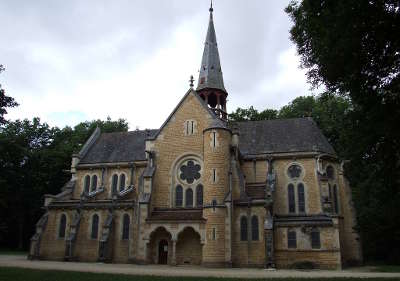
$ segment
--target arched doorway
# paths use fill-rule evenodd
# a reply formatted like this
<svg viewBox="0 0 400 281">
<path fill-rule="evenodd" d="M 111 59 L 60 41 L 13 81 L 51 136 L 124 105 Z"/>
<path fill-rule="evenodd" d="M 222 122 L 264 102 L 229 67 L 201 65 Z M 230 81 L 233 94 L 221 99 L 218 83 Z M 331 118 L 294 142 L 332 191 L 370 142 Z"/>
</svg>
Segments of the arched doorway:
<svg viewBox="0 0 400 281">
<path fill-rule="evenodd" d="M 169 264 L 172 259 L 172 237 L 170 233 L 163 227 L 158 227 L 151 233 L 150 238 L 148 251 L 147 258 L 148 262 L 154 264 Z"/>
<path fill-rule="evenodd" d="M 158 264 L 167 264 L 168 262 L 168 241 L 164 239 L 162 240 L 160 240 L 158 250 Z"/>
<path fill-rule="evenodd" d="M 176 261 L 178 265 L 200 265 L 202 261 L 202 246 L 200 242 L 200 236 L 192 227 L 188 227 L 179 233 L 177 242 L 176 247 Z"/>
</svg>

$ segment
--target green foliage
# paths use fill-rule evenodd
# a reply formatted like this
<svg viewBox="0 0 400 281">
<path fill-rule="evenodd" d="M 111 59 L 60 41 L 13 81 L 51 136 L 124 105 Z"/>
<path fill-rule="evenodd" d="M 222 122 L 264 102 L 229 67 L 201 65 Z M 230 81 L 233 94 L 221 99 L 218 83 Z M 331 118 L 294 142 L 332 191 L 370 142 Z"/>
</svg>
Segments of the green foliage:
<svg viewBox="0 0 400 281">
<path fill-rule="evenodd" d="M 342 92 L 351 99 L 353 108 L 349 116 L 349 122 L 347 130 L 346 155 L 352 162 L 346 168 L 354 193 L 354 200 L 358 213 L 358 227 L 361 233 L 364 249 L 365 258 L 383 260 L 400 263 L 400 228 L 398 224 L 400 220 L 399 196 L 400 176 L 400 132 L 398 128 L 400 119 L 400 43 L 400 2 L 396 0 L 363 1 L 355 0 L 326 1 L 322 0 L 306 0 L 302 1 L 292 1 L 286 9 L 294 23 L 290 31 L 292 40 L 296 45 L 301 58 L 301 66 L 307 69 L 308 80 L 314 86 L 324 84 L 330 92 Z"/>
<path fill-rule="evenodd" d="M 7 114 L 7 112 L 6 108 L 9 107 L 15 107 L 19 105 L 17 104 L 13 98 L 5 95 L 5 91 L 0 84 L 0 125 L 4 124 L 6 121 L 4 117 L 5 114 Z M 0 73 L 4 71 L 5 70 L 4 66 L 0 64 Z"/>
<path fill-rule="evenodd" d="M 60 188 L 68 181 L 71 175 L 67 172 L 70 168 L 72 153 L 78 152 L 97 126 L 104 132 L 127 131 L 129 126 L 123 118 L 113 122 L 109 117 L 106 121 L 98 120 L 80 123 L 73 128 L 67 127 L 62 129 L 51 127 L 45 123 L 41 123 L 39 118 L 35 118 L 31 121 L 27 120 L 7 122 L 0 131 L 0 247 L 10 247 L 27 248 L 31 236 L 34 230 L 34 225 L 42 213 L 43 195 L 47 193 L 56 194 L 60 192 Z"/>
<path fill-rule="evenodd" d="M 0 267 L 0 280 L 5 281 L 55 281 L 53 280 L 62 281 L 69 281 L 73 280 L 80 281 L 154 281 L 236 281 L 240 280 L 247 281 L 245 280 L 259 281 L 263 280 L 296 281 L 303 281 L 310 280 L 310 278 L 275 278 L 259 279 L 251 278 L 247 279 L 239 278 L 205 277 L 188 277 L 166 276 L 159 276 L 149 275 L 139 276 L 122 274 L 97 273 L 72 271 L 50 270 L 42 270 L 11 267 Z M 356 281 L 369 279 L 367 281 L 382 281 L 380 280 L 393 281 L 398 280 L 398 278 L 334 278 L 324 277 L 323 281 Z"/>
<path fill-rule="evenodd" d="M 261 112 L 259 112 L 251 106 L 251 107 L 247 109 L 237 108 L 237 110 L 229 115 L 229 120 L 232 121 L 252 121 L 263 120 L 276 119 L 277 117 L 277 111 L 272 109 L 267 109 Z"/>
</svg>

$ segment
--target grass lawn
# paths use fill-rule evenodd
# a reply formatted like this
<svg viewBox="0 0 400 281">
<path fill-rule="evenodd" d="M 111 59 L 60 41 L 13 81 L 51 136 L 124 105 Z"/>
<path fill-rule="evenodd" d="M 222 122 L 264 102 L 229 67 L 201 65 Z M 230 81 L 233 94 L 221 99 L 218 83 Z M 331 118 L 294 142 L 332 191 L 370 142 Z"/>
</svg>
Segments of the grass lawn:
<svg viewBox="0 0 400 281">
<path fill-rule="evenodd" d="M 400 272 L 400 265 L 380 265 L 378 266 L 377 266 L 371 271 L 376 272 Z"/>
<path fill-rule="evenodd" d="M 27 257 L 28 253 L 29 252 L 23 251 L 13 250 L 7 249 L 0 249 L 0 255 L 26 255 Z"/>
<path fill-rule="evenodd" d="M 211 281 L 215 280 L 222 281 L 227 281 L 229 280 L 234 281 L 243 280 L 245 279 L 217 278 L 180 277 L 166 277 L 144 276 L 118 275 L 114 274 L 94 273 L 75 272 L 47 270 L 38 270 L 8 267 L 0 267 L 0 280 L 3 281 L 193 281 L 198 280 Z M 324 281 L 341 281 L 339 280 L 348 281 L 358 281 L 362 279 L 358 278 L 324 278 Z M 368 278 L 367 281 L 388 280 L 400 280 L 397 278 Z M 301 280 L 309 280 L 311 279 L 291 278 L 278 278 L 277 281 L 284 281 L 288 280 L 292 281 Z M 263 280 L 261 279 L 248 279 L 251 280 Z"/>
</svg>

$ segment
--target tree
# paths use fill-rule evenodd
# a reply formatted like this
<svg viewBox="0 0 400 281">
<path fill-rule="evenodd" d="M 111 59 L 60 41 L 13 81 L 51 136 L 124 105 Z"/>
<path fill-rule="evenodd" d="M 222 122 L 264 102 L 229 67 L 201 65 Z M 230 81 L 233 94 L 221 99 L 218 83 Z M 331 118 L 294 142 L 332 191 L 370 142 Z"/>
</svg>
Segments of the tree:
<svg viewBox="0 0 400 281">
<path fill-rule="evenodd" d="M 45 189 L 49 184 L 46 179 L 46 173 L 53 168 L 45 161 L 41 161 L 45 153 L 46 149 L 52 141 L 54 137 L 55 130 L 50 128 L 46 123 L 42 124 L 38 118 L 34 118 L 32 122 L 27 120 L 21 121 L 8 122 L 4 127 L 0 135 L 0 181 L 2 182 L 1 195 L 2 200 L 1 219 L 7 224 L 6 233 L 2 236 L 8 237 L 7 241 L 13 241 L 13 243 L 8 243 L 8 246 L 16 246 L 21 250 L 24 245 L 24 241 L 28 240 L 27 234 L 30 232 L 28 227 L 34 225 L 32 219 L 36 217 L 40 209 L 38 202 Z"/>
<path fill-rule="evenodd" d="M 276 110 L 271 109 L 267 109 L 261 112 L 259 112 L 252 106 L 251 106 L 247 109 L 237 108 L 235 112 L 229 114 L 229 120 L 234 121 L 252 121 L 263 120 L 276 119 L 277 117 L 278 111 Z"/>
<path fill-rule="evenodd" d="M 9 107 L 14 107 L 19 105 L 17 104 L 13 98 L 5 95 L 5 91 L 0 84 L 0 125 L 4 124 L 6 121 L 4 117 L 5 114 L 7 114 L 7 112 L 6 108 Z M 5 70 L 4 66 L 0 64 L 0 73 L 4 71 Z"/>
<path fill-rule="evenodd" d="M 78 152 L 97 126 L 104 132 L 128 131 L 128 124 L 123 118 L 113 122 L 109 117 L 106 121 L 98 120 L 80 123 L 73 128 L 67 127 L 60 129 L 56 127 L 51 127 L 45 123 L 41 123 L 39 118 L 35 118 L 31 121 L 27 120 L 6 122 L 0 132 L 0 247 L 27 248 L 29 239 L 33 234 L 35 224 L 43 212 L 41 208 L 43 204 L 43 194 L 56 194 L 60 192 L 60 188 L 69 180 L 71 175 L 65 171 L 70 169 L 72 153 Z"/>
<path fill-rule="evenodd" d="M 358 213 L 358 222 L 364 247 L 365 259 L 384 259 L 400 263 L 400 228 L 397 223 L 400 219 L 400 196 L 399 192 L 400 174 L 400 132 L 398 125 L 400 118 L 400 39 L 398 35 L 400 28 L 400 2 L 396 0 L 361 1 L 357 0 L 304 0 L 302 1 L 292 1 L 286 9 L 294 24 L 290 31 L 292 41 L 296 44 L 298 52 L 301 57 L 301 66 L 307 70 L 308 81 L 315 87 L 323 84 L 331 92 L 345 93 L 351 100 L 353 107 L 350 117 L 347 155 L 351 164 L 346 166 L 347 174 L 353 187 L 354 199 Z"/>
</svg>

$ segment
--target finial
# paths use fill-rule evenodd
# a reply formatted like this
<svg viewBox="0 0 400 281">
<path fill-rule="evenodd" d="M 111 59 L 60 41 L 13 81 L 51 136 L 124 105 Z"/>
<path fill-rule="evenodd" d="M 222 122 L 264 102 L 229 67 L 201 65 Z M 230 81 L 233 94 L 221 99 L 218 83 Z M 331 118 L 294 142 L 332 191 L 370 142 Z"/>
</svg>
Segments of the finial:
<svg viewBox="0 0 400 281">
<path fill-rule="evenodd" d="M 190 81 L 190 88 L 193 88 L 194 84 L 194 79 L 192 74 L 190 77 L 189 83 Z"/>
<path fill-rule="evenodd" d="M 212 3 L 213 5 L 212 0 L 211 1 L 210 8 L 209 10 L 212 14 L 213 10 L 213 6 Z"/>
</svg>

